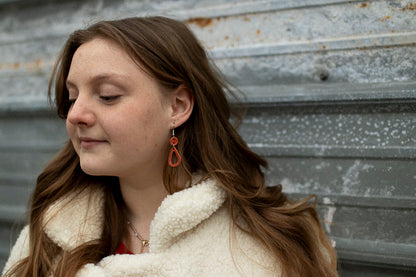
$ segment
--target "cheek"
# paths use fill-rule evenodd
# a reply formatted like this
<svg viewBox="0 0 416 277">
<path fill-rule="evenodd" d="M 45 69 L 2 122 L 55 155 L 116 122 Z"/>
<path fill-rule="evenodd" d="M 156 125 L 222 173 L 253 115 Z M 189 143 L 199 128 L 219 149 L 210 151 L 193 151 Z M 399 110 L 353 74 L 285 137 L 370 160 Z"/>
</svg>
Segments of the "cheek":
<svg viewBox="0 0 416 277">
<path fill-rule="evenodd" d="M 72 141 L 75 135 L 75 126 L 72 124 L 67 120 L 66 123 L 66 128 L 67 132 L 71 139 Z"/>
<path fill-rule="evenodd" d="M 67 119 L 66 121 L 66 129 L 68 134 L 71 135 L 72 131 L 73 133 L 73 128 L 72 123 L 71 125 Z"/>
<path fill-rule="evenodd" d="M 124 128 L 128 132 L 123 138 L 134 144 L 136 149 L 140 149 L 143 147 L 150 149 L 158 149 L 160 152 L 164 146 L 168 144 L 169 136 L 169 122 L 161 111 L 156 109 L 147 109 L 145 113 L 136 114 L 134 118 L 131 118 L 130 123 L 130 128 Z"/>
</svg>

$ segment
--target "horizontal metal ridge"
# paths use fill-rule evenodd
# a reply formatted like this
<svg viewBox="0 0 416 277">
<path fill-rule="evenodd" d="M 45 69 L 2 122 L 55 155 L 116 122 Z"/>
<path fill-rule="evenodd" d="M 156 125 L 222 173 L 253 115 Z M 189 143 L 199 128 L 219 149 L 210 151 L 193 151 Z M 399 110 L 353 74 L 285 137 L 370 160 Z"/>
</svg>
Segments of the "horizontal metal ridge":
<svg viewBox="0 0 416 277">
<path fill-rule="evenodd" d="M 36 112 L 46 112 L 50 113 L 53 112 L 51 105 L 47 102 L 46 97 L 37 96 L 27 97 L 16 97 L 10 96 L 12 97 L 0 97 L 0 115 L 11 112 L 15 113 L 16 112 L 23 112 L 27 113 Z"/>
<path fill-rule="evenodd" d="M 273 84 L 262 86 L 241 86 L 239 89 L 247 96 L 241 100 L 247 104 L 287 103 L 304 102 L 346 102 L 375 101 L 379 103 L 386 101 L 391 102 L 403 100 L 416 102 L 416 82 L 411 81 L 409 82 L 385 83 L 366 83 L 362 84 L 352 83 L 324 83 L 291 85 L 279 84 Z"/>
<path fill-rule="evenodd" d="M 370 197 L 355 195 L 328 194 L 323 194 L 319 193 L 317 196 L 318 204 L 322 205 L 339 206 L 348 206 L 368 208 L 395 209 L 416 209 L 416 199 L 409 197 L 387 197 L 374 195 Z M 301 199 L 306 197 L 311 194 L 299 193 L 286 193 L 290 198 L 295 199 Z"/>
<path fill-rule="evenodd" d="M 416 146 L 386 146 L 366 145 L 362 146 L 354 145 L 290 145 L 284 144 L 280 145 L 278 144 L 248 143 L 248 146 L 255 152 L 263 156 L 268 157 L 284 156 L 285 157 L 343 157 L 354 158 L 358 157 L 363 158 L 381 158 L 404 159 L 412 159 L 416 158 Z"/>
<path fill-rule="evenodd" d="M 265 56 L 308 52 L 359 49 L 364 50 L 368 48 L 412 45 L 414 47 L 416 39 L 416 32 L 404 32 L 402 33 L 390 33 L 373 35 L 357 36 L 323 39 L 296 41 L 290 41 L 274 43 L 253 45 L 247 45 L 231 47 L 216 47 L 209 51 L 212 58 L 218 59 L 244 57 Z"/>
<path fill-rule="evenodd" d="M 24 220 L 25 220 L 26 209 L 25 206 L 13 206 L 0 204 L 0 221 L 5 221 L 14 223 L 16 222 L 20 222 Z"/>
<path fill-rule="evenodd" d="M 389 265 L 404 266 L 416 269 L 416 244 L 406 243 L 387 242 L 376 240 L 373 241 L 349 238 L 331 237 L 336 243 L 336 249 L 338 256 L 341 260 L 358 261 L 361 263 L 367 263 Z"/>
<path fill-rule="evenodd" d="M 59 151 L 64 144 L 63 143 L 61 144 L 55 141 L 51 141 L 50 143 L 46 143 L 42 141 L 31 141 L 30 143 L 22 144 L 23 143 L 6 142 L 6 144 L 3 140 L 0 144 L 0 153 L 43 153 L 52 154 Z"/>
<path fill-rule="evenodd" d="M 173 16 L 182 19 L 202 17 L 205 18 L 213 18 L 227 16 L 232 16 L 250 13 L 257 13 L 274 11 L 300 8 L 336 4 L 359 2 L 358 0 L 351 1 L 339 0 L 293 0 L 289 1 L 281 0 L 261 0 L 259 1 L 241 1 L 235 2 L 229 1 L 219 5 L 202 6 L 198 8 L 185 9 L 181 10 L 175 10 Z"/>
<path fill-rule="evenodd" d="M 171 10 L 163 7 L 150 11 L 144 10 L 140 3 L 133 5 L 133 9 L 137 9 L 136 16 L 148 16 L 151 14 L 156 14 L 168 16 L 179 20 L 186 21 L 193 18 L 214 18 L 247 14 L 284 10 L 327 5 L 348 3 L 361 1 L 357 0 L 350 1 L 342 0 L 294 0 L 290 1 L 274 0 L 262 0 L 258 1 L 228 1 L 231 3 L 223 2 L 216 3 L 209 2 L 209 5 L 203 5 L 199 4 L 194 7 Z M 0 45 L 6 45 L 26 42 L 28 41 L 54 39 L 63 39 L 67 37 L 69 30 L 73 30 L 83 27 L 77 22 L 72 22 L 65 26 L 69 29 L 60 28 L 48 30 L 48 32 L 39 32 L 33 33 L 28 36 L 27 33 L 23 34 L 3 35 Z M 22 4 L 27 1 L 20 0 L 16 0 L 12 2 L 7 2 L 2 4 L 0 0 L 0 6 L 7 4 L 11 5 Z"/>
</svg>

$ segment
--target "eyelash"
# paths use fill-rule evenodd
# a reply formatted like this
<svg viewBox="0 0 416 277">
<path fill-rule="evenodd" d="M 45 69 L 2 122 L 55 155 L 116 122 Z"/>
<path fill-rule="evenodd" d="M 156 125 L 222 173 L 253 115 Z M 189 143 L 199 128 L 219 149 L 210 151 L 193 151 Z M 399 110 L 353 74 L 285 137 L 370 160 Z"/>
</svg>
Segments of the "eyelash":
<svg viewBox="0 0 416 277">
<path fill-rule="evenodd" d="M 114 101 L 120 97 L 120 95 L 115 95 L 113 96 L 99 96 L 101 100 L 103 100 L 105 102 L 110 102 Z"/>
<path fill-rule="evenodd" d="M 99 96 L 100 99 L 105 102 L 110 102 L 114 101 L 120 97 L 120 95 L 116 95 L 112 96 Z M 71 106 L 75 103 L 76 99 L 68 99 L 68 105 Z"/>
</svg>

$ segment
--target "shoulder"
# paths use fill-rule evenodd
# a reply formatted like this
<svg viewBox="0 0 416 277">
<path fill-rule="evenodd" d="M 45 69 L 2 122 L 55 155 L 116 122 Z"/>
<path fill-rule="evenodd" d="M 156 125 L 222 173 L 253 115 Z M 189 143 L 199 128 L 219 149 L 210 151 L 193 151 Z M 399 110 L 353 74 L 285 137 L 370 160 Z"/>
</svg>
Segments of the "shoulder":
<svg viewBox="0 0 416 277">
<path fill-rule="evenodd" d="M 71 194 L 61 198 L 48 207 L 45 213 L 43 221 L 45 225 L 43 229 L 46 235 L 61 248 L 66 251 L 70 251 L 83 244 L 96 239 L 100 239 L 103 223 L 104 225 L 104 192 L 102 189 L 88 188 L 81 191 L 76 191 Z"/>
<path fill-rule="evenodd" d="M 11 267 L 22 259 L 26 258 L 29 254 L 29 227 L 27 224 L 22 230 L 16 242 L 11 251 L 2 274 L 5 274 L 9 269 L 10 271 Z"/>
<path fill-rule="evenodd" d="M 200 270 L 198 274 L 201 276 L 254 276 L 258 277 L 267 276 L 281 276 L 281 268 L 275 256 L 259 241 L 249 234 L 238 228 L 234 223 L 228 210 L 227 205 L 222 205 L 216 212 L 190 232 L 186 233 L 182 240 L 178 241 L 176 252 L 188 252 L 187 259 L 187 263 L 197 264 Z"/>
<path fill-rule="evenodd" d="M 281 276 L 281 265 L 275 255 L 266 245 L 249 233 L 241 229 L 236 224 L 232 223 L 230 230 L 230 246 L 235 260 L 236 266 L 244 273 L 244 276 Z"/>
</svg>

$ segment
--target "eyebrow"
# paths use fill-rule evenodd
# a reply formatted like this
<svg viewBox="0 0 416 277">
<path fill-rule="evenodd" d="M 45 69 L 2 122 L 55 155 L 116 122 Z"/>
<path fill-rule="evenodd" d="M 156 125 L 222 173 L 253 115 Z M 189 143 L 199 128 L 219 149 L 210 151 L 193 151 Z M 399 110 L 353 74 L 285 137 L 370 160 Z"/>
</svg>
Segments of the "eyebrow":
<svg viewBox="0 0 416 277">
<path fill-rule="evenodd" d="M 93 77 L 88 80 L 89 83 L 94 84 L 95 84 L 107 81 L 114 83 L 119 86 L 123 86 L 123 81 L 127 78 L 123 75 L 114 73 L 102 73 L 104 74 L 100 74 Z M 69 87 L 77 88 L 76 84 L 72 81 L 67 79 L 65 82 L 66 86 Z"/>
</svg>

